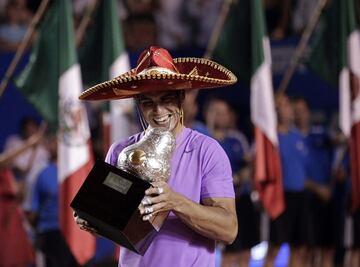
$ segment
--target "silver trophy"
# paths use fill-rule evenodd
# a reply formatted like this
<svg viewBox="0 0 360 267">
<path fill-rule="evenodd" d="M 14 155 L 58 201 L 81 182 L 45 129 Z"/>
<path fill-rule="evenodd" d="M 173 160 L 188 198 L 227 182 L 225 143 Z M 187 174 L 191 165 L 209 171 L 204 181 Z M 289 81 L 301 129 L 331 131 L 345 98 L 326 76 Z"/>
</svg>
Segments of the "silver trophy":
<svg viewBox="0 0 360 267">
<path fill-rule="evenodd" d="M 118 156 L 117 167 L 135 175 L 151 183 L 159 181 L 168 181 L 171 173 L 170 161 L 172 153 L 175 148 L 175 138 L 171 132 L 165 128 L 149 128 L 146 132 L 142 139 L 138 142 L 125 148 Z"/>
<path fill-rule="evenodd" d="M 151 183 L 159 181 L 163 181 L 167 182 L 171 174 L 171 168 L 170 164 L 172 152 L 175 150 L 176 144 L 174 135 L 170 131 L 165 128 L 149 128 L 146 132 L 142 139 L 138 142 L 125 148 L 118 156 L 117 167 L 138 177 Z M 162 212 L 157 214 L 149 220 L 149 221 L 158 232 L 168 215 L 168 212 Z"/>
</svg>

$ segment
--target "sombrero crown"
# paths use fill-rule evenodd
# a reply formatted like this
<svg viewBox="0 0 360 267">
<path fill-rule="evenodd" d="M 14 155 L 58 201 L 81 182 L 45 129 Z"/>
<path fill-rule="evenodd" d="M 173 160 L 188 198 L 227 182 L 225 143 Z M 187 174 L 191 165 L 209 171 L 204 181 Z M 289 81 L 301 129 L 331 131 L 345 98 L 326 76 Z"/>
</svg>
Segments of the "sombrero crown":
<svg viewBox="0 0 360 267">
<path fill-rule="evenodd" d="M 78 97 L 83 100 L 103 100 L 120 99 L 132 97 L 142 93 L 146 93 L 156 91 L 161 91 L 187 89 L 202 89 L 219 87 L 234 84 L 237 80 L 236 76 L 229 70 L 217 63 L 203 58 L 196 58 L 190 57 L 173 59 L 167 50 L 163 48 L 153 46 L 148 49 L 144 50 L 138 58 L 137 67 L 115 78 L 96 85 L 88 89 Z"/>
</svg>

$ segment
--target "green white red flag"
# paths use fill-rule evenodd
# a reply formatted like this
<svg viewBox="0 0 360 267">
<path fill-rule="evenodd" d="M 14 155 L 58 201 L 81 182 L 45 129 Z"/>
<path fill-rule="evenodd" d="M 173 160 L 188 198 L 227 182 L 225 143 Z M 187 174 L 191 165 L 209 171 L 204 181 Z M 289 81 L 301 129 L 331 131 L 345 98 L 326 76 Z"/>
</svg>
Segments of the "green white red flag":
<svg viewBox="0 0 360 267">
<path fill-rule="evenodd" d="M 93 164 L 90 141 L 90 134 L 87 116 L 84 104 L 79 101 L 78 97 L 82 91 L 82 84 L 80 68 L 77 59 L 75 47 L 71 5 L 69 0 L 54 0 L 46 14 L 40 27 L 38 39 L 31 54 L 29 63 L 16 81 L 18 88 L 30 102 L 36 107 L 39 112 L 49 123 L 52 128 L 58 130 L 58 164 L 59 192 L 60 226 L 66 240 L 72 252 L 79 264 L 84 264 L 93 257 L 95 250 L 95 238 L 90 234 L 82 230 L 75 224 L 70 206 L 71 202 L 91 168 Z"/>
<path fill-rule="evenodd" d="M 339 88 L 339 126 L 344 135 L 348 137 L 350 150 L 351 166 L 351 191 L 352 201 L 351 208 L 353 212 L 360 207 L 360 96 L 359 92 L 360 88 L 360 27 L 355 0 L 333 0 L 325 12 L 322 17 L 322 27 L 315 37 L 315 41 L 309 59 L 309 66 L 326 81 Z"/>
<path fill-rule="evenodd" d="M 281 164 L 278 144 L 277 129 L 277 120 L 274 103 L 274 96 L 272 83 L 271 66 L 271 57 L 269 40 L 266 35 L 263 9 L 261 0 L 254 0 L 250 1 L 239 1 L 234 3 L 231 8 L 215 51 L 214 58 L 227 66 L 237 74 L 240 80 L 244 80 L 250 82 L 251 96 L 251 118 L 255 128 L 255 158 L 254 181 L 264 207 L 270 217 L 275 218 L 281 214 L 284 210 L 284 202 L 282 180 Z"/>
<path fill-rule="evenodd" d="M 118 6 L 117 0 L 108 0 L 106 1 L 100 1 L 93 19 L 91 27 L 88 31 L 84 44 L 80 51 L 80 61 L 83 74 L 84 80 L 87 85 L 93 85 L 118 76 L 130 69 L 129 57 L 125 49 L 124 40 L 120 20 L 117 14 Z M 104 153 L 108 150 L 112 142 L 118 141 L 129 136 L 134 133 L 132 122 L 132 114 L 134 110 L 134 104 L 133 99 L 118 100 L 110 101 L 110 104 L 106 103 L 106 108 L 103 115 L 103 129 Z M 98 55 L 94 57 L 94 51 L 98 51 Z"/>
</svg>

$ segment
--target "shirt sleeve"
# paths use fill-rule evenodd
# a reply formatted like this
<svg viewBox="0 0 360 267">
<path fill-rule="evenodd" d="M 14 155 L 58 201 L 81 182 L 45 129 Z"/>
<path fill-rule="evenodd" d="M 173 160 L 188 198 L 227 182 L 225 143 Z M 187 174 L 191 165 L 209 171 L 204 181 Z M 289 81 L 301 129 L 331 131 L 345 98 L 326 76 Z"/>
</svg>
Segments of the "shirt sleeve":
<svg viewBox="0 0 360 267">
<path fill-rule="evenodd" d="M 235 198 L 233 183 L 232 173 L 230 163 L 228 157 L 225 152 L 222 148 L 215 140 L 209 139 L 211 141 L 205 141 L 202 149 L 203 157 L 203 163 L 201 191 L 201 199 L 208 198 Z"/>
<path fill-rule="evenodd" d="M 132 144 L 137 141 L 139 134 L 130 137 L 127 139 L 119 142 L 113 143 L 108 151 L 106 156 L 105 161 L 106 162 L 114 166 L 117 166 L 117 160 L 118 156 L 123 149 L 128 146 Z"/>
<path fill-rule="evenodd" d="M 114 148 L 115 148 L 117 144 L 115 142 L 114 145 L 113 143 L 107 153 L 105 160 L 105 162 L 106 162 L 112 165 L 116 165 L 115 159 L 113 158 L 115 158 L 113 154 Z"/>
</svg>

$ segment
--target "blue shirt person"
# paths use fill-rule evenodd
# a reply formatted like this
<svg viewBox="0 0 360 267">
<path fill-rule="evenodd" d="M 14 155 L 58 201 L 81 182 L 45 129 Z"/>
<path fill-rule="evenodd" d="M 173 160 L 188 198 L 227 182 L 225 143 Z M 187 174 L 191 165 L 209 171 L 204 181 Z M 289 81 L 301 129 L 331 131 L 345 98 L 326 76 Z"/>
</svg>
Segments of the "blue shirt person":
<svg viewBox="0 0 360 267">
<path fill-rule="evenodd" d="M 36 234 L 35 242 L 39 250 L 44 254 L 46 265 L 46 267 L 60 267 L 64 266 L 75 267 L 79 266 L 76 261 L 64 239 L 60 231 L 59 218 L 59 192 L 57 159 L 57 136 L 50 134 L 46 138 L 46 147 L 49 152 L 50 160 L 43 170 L 41 170 L 31 191 L 31 207 L 27 214 L 28 219 L 31 224 L 35 228 Z"/>
</svg>

